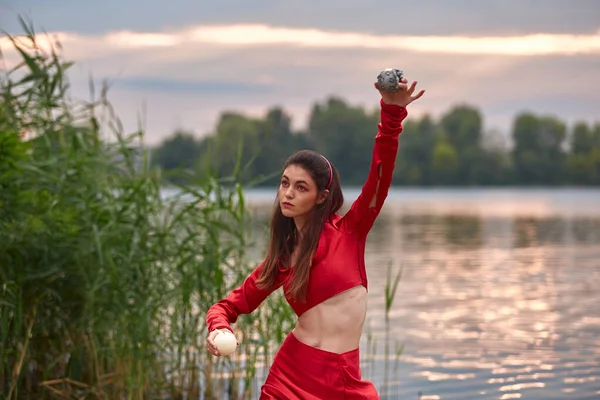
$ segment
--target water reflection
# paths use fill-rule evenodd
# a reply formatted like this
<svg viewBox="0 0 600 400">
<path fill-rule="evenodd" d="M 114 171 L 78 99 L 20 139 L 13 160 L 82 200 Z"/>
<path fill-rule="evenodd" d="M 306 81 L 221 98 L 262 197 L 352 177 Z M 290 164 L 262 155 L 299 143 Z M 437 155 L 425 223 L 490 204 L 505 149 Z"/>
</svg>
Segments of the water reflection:
<svg viewBox="0 0 600 400">
<path fill-rule="evenodd" d="M 524 399 L 600 399 L 600 215 L 584 208 L 593 203 L 587 196 L 577 209 L 577 197 L 564 193 L 541 192 L 536 194 L 526 193 L 526 200 L 496 195 L 492 207 L 486 194 L 469 198 L 468 204 L 461 208 L 458 200 L 451 208 L 440 195 L 411 193 L 411 202 L 392 196 L 370 234 L 366 256 L 370 285 L 369 314 L 362 347 L 364 376 L 374 381 L 384 398 L 395 399 Z M 402 267 L 402 279 L 386 328 L 384 314 L 384 290 L 390 261 L 395 273 Z M 595 192 L 596 204 L 600 204 L 600 192 Z M 402 355 L 395 357 L 403 344 Z"/>
</svg>

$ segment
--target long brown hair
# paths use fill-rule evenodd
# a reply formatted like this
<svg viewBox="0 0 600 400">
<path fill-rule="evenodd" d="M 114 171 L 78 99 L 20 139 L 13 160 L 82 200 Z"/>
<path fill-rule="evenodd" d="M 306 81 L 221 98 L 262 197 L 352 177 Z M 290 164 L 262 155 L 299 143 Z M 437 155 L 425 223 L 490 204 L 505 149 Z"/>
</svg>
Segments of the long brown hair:
<svg viewBox="0 0 600 400">
<path fill-rule="evenodd" d="M 289 293 L 296 302 L 305 300 L 312 259 L 317 248 L 320 236 L 327 220 L 340 209 L 344 202 L 338 171 L 328 160 L 318 153 L 310 150 L 301 150 L 291 155 L 287 160 L 282 170 L 291 165 L 299 166 L 308 172 L 316 184 L 319 197 L 325 190 L 330 190 L 323 203 L 317 204 L 303 230 L 302 240 L 299 242 L 299 233 L 292 218 L 283 216 L 278 196 L 275 201 L 270 222 L 270 241 L 264 265 L 257 283 L 259 288 L 269 288 L 273 286 L 279 272 L 278 266 L 283 263 L 290 268 L 291 256 L 296 245 L 300 246 L 299 256 L 292 272 L 292 276 L 289 288 Z"/>
</svg>

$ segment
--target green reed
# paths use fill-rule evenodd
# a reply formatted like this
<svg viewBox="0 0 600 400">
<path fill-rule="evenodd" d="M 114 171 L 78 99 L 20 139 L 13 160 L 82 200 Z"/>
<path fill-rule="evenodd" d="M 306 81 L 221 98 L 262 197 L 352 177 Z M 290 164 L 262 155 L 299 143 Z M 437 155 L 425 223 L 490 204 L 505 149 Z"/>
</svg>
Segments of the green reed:
<svg viewBox="0 0 600 400">
<path fill-rule="evenodd" d="M 389 261 L 384 290 L 384 312 L 383 363 L 383 381 L 379 390 L 380 395 L 384 398 L 394 398 L 396 394 L 392 392 L 391 386 L 395 384 L 398 379 L 397 375 L 400 358 L 404 350 L 404 345 L 395 340 L 392 342 L 392 336 L 390 322 L 390 312 L 397 294 L 397 290 L 402 276 L 403 268 L 399 269 L 395 276 L 392 277 L 393 263 Z M 376 365 L 378 360 L 378 342 L 376 337 L 370 327 L 370 319 L 366 324 L 365 331 L 366 342 L 365 346 L 367 351 L 364 358 L 368 365 L 365 375 L 368 379 L 372 379 L 374 375 L 377 375 Z M 390 365 L 393 360 L 394 367 L 394 375 L 390 377 Z"/>
<path fill-rule="evenodd" d="M 143 144 L 143 128 L 127 134 L 107 99 L 106 85 L 98 90 L 90 81 L 90 101 L 71 100 L 67 73 L 72 64 L 61 57 L 59 43 L 43 47 L 31 24 L 21 20 L 26 35 L 19 37 L 4 35 L 20 58 L 19 64 L 0 77 L 0 395 L 7 399 L 93 398 L 112 399 L 224 399 L 250 396 L 258 362 L 268 362 L 271 346 L 277 345 L 291 325 L 293 316 L 276 295 L 250 317 L 241 317 L 235 328 L 242 339 L 240 349 L 231 357 L 214 358 L 205 351 L 205 313 L 208 307 L 226 294 L 246 276 L 254 264 L 248 257 L 249 217 L 240 185 L 229 179 L 227 184 L 213 176 L 198 176 L 181 170 L 190 184 L 177 186 L 177 195 L 167 198 L 161 189 L 161 172 L 153 168 Z"/>
<path fill-rule="evenodd" d="M 394 341 L 393 349 L 391 349 L 390 324 L 390 320 L 389 315 L 397 293 L 397 289 L 402 276 L 403 270 L 401 266 L 396 275 L 392 278 L 392 261 L 388 265 L 385 288 L 384 287 L 385 327 L 385 349 L 384 378 L 384 387 L 381 388 L 381 395 L 385 398 L 391 398 L 394 394 L 391 390 L 391 385 L 396 383 L 397 378 L 397 370 L 400 358 L 404 350 L 404 345 Z M 392 355 L 394 356 L 394 377 L 390 378 L 390 363 Z"/>
<path fill-rule="evenodd" d="M 385 286 L 385 362 L 384 381 L 387 382 L 385 393 L 392 395 L 390 392 L 389 381 L 390 383 L 389 368 L 391 351 L 390 346 L 390 312 L 396 298 L 396 293 L 402 277 L 403 268 L 401 266 L 395 277 L 392 278 L 392 265 L 391 261 L 388 265 L 388 271 Z M 401 356 L 404 351 L 404 344 L 398 344 L 397 339 L 394 343 L 393 356 L 394 354 L 394 375 L 397 375 L 398 371 L 398 364 Z M 396 381 L 397 378 L 392 380 Z"/>
</svg>

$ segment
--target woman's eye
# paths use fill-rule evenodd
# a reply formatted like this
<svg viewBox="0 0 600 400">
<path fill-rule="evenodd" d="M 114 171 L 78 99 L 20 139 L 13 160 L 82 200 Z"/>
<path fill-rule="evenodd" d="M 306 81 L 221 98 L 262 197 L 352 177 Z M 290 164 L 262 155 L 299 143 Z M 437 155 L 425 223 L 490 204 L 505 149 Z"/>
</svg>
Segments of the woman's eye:
<svg viewBox="0 0 600 400">
<path fill-rule="evenodd" d="M 306 188 L 302 186 L 301 186 L 297 189 L 300 191 L 306 191 Z"/>
<path fill-rule="evenodd" d="M 281 185 L 285 187 L 286 186 L 288 185 L 286 181 L 282 181 L 281 184 Z"/>
</svg>

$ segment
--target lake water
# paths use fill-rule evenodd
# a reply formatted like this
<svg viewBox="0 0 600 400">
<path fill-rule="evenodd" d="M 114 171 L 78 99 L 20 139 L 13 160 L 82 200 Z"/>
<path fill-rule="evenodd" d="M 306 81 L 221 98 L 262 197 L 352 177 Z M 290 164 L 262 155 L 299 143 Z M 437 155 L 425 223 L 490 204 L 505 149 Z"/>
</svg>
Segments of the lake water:
<svg viewBox="0 0 600 400">
<path fill-rule="evenodd" d="M 373 381 L 384 399 L 528 399 L 600 399 L 600 190 L 552 189 L 469 189 L 449 190 L 393 189 L 369 237 L 366 258 L 370 286 L 368 319 L 361 347 L 363 377 Z M 274 199 L 274 191 L 250 190 L 246 193 L 257 217 L 257 234 L 264 234 L 265 213 Z M 394 276 L 402 268 L 402 275 L 386 328 L 384 298 L 389 265 Z M 345 191 L 347 201 L 353 200 L 359 191 Z M 403 347 L 400 357 L 395 354 Z"/>
</svg>

